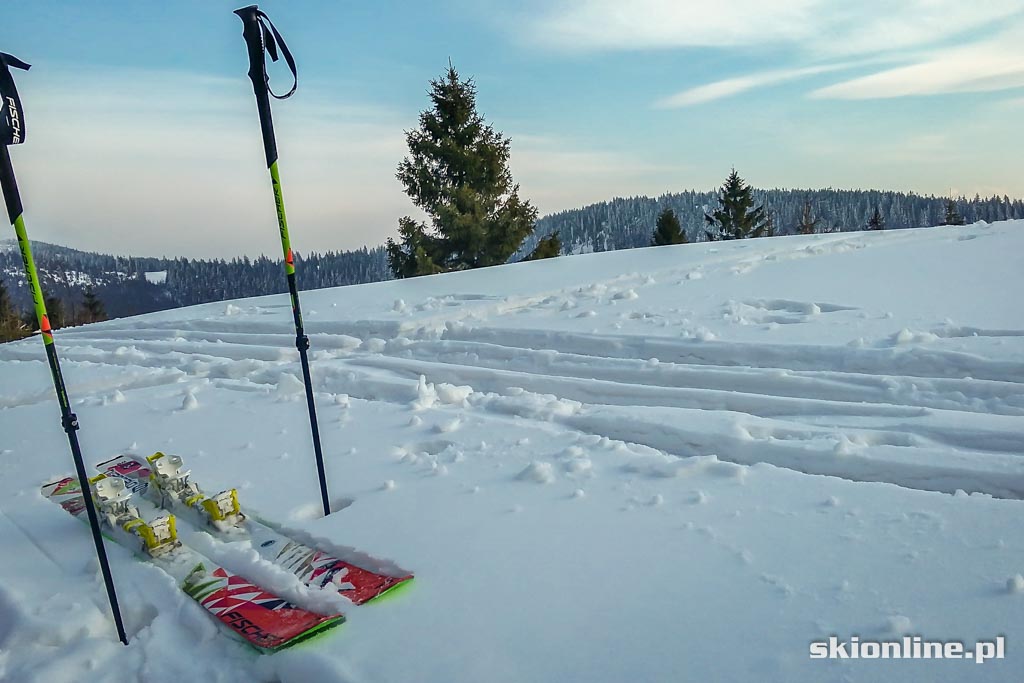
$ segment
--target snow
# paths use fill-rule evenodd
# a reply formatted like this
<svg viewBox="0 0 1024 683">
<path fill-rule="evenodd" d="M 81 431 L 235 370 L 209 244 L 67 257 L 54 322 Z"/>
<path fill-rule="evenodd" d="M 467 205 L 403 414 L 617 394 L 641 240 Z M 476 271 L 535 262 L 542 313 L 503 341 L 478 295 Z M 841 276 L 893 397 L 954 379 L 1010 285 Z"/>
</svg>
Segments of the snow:
<svg viewBox="0 0 1024 683">
<path fill-rule="evenodd" d="M 125 451 L 178 453 L 206 490 L 237 486 L 243 505 L 324 543 L 354 549 L 416 572 L 410 589 L 384 602 L 345 607 L 347 624 L 292 650 L 264 657 L 231 640 L 160 571 L 107 544 L 131 643 L 125 648 L 116 641 L 89 535 L 81 524 L 39 495 L 38 485 L 73 471 L 39 339 L 0 345 L 0 679 L 5 681 L 238 680 L 267 681 L 702 681 L 1020 680 L 1024 631 L 1024 312 L 1017 293 L 1024 288 L 1024 221 L 873 233 L 839 233 L 589 254 L 470 272 L 302 293 L 333 514 L 322 518 L 289 306 L 284 295 L 204 305 L 57 331 L 57 343 L 89 464 Z M 991 662 L 810 660 L 807 644 L 830 637 L 887 640 L 910 634 L 937 640 L 1007 640 L 1005 660 Z M 209 555 L 252 566 L 252 573 L 298 602 L 329 607 L 331 601 L 257 561 L 245 544 L 225 545 L 186 529 L 181 535 Z"/>
<path fill-rule="evenodd" d="M 167 270 L 157 271 L 145 272 L 144 275 L 146 281 L 152 284 L 165 284 L 167 277 Z"/>
</svg>

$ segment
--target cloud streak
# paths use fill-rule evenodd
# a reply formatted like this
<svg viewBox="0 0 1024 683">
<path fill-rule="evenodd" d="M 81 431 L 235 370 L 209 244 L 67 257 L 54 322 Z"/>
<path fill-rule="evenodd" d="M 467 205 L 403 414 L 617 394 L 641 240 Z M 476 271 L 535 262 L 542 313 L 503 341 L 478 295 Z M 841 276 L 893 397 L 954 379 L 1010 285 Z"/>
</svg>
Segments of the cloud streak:
<svg viewBox="0 0 1024 683">
<path fill-rule="evenodd" d="M 967 46 L 935 51 L 909 65 L 885 70 L 818 89 L 810 95 L 815 98 L 845 99 L 850 100 L 887 98 L 954 93 L 985 92 L 1024 87 L 1024 29 L 1015 28 L 992 38 Z"/>
<path fill-rule="evenodd" d="M 670 109 L 688 107 L 738 95 L 751 90 L 774 85 L 857 66 L 860 63 L 842 63 L 807 67 L 766 71 L 718 81 L 688 89 L 655 102 L 655 108 Z"/>
<path fill-rule="evenodd" d="M 541 43 L 565 49 L 600 50 L 618 50 L 704 46 L 740 46 L 759 38 L 773 42 L 799 39 L 807 19 L 806 14 L 817 0 L 786 0 L 766 4 L 759 0 L 724 0 L 714 3 L 667 0 L 636 0 L 626 3 L 615 0 L 572 0 L 551 5 L 540 11 L 532 26 L 535 37 Z"/>
<path fill-rule="evenodd" d="M 1021 15 L 1020 0 L 988 0 L 983 3 L 965 3 L 960 0 L 861 0 L 855 4 L 841 0 L 719 0 L 713 4 L 697 0 L 634 0 L 626 4 L 618 0 L 570 0 L 531 9 L 528 24 L 535 40 L 549 47 L 572 50 L 640 50 L 689 47 L 784 47 L 816 57 L 862 55 L 925 46 Z"/>
<path fill-rule="evenodd" d="M 778 56 L 786 55 L 791 65 L 707 83 L 662 98 L 653 105 L 658 108 L 679 108 L 705 103 L 753 90 L 866 64 L 866 60 L 912 62 L 816 89 L 811 97 L 822 99 L 862 99 L 988 91 L 1024 87 L 1024 9 L 1018 0 L 989 0 L 983 3 L 965 3 L 960 0 L 862 0 L 856 4 L 838 0 L 720 0 L 712 4 L 690 0 L 567 0 L 535 11 L 531 26 L 534 39 L 545 46 L 572 51 L 611 51 L 698 48 L 715 48 L 749 57 L 773 49 Z"/>
</svg>

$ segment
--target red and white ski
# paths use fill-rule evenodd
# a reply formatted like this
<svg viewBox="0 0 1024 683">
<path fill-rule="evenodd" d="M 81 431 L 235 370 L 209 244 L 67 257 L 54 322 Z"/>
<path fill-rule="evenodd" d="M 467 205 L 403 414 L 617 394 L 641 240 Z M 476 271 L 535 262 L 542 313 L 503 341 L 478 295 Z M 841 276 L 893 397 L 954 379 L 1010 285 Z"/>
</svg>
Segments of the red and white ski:
<svg viewBox="0 0 1024 683">
<path fill-rule="evenodd" d="M 227 631 L 263 652 L 278 651 L 344 622 L 342 614 L 322 615 L 300 608 L 220 566 L 176 539 L 174 516 L 166 516 L 147 523 L 140 518 L 137 509 L 130 502 L 130 493 L 119 479 L 103 480 L 102 474 L 93 480 L 99 492 L 94 497 L 99 509 L 104 535 L 134 552 L 143 560 L 153 564 L 173 577 L 181 589 L 217 619 Z M 41 493 L 79 519 L 85 520 L 85 499 L 77 478 L 68 477 L 42 486 Z"/>
<path fill-rule="evenodd" d="M 340 559 L 337 551 L 328 552 L 293 538 L 286 532 L 241 510 L 235 489 L 230 489 L 208 497 L 190 477 L 179 456 L 158 453 L 148 458 L 132 455 L 121 455 L 96 465 L 101 472 L 124 479 L 130 487 L 158 506 L 175 514 L 224 542 L 248 540 L 260 556 L 292 573 L 308 586 L 319 588 L 334 587 L 339 593 L 359 606 L 413 580 L 413 574 L 379 563 L 373 563 L 364 556 Z"/>
</svg>

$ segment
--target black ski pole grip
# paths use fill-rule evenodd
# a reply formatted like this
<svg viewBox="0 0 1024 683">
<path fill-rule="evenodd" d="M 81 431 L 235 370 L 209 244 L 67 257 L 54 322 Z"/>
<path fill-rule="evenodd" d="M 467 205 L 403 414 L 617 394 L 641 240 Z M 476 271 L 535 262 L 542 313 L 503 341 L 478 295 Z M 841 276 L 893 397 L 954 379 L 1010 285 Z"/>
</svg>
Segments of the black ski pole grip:
<svg viewBox="0 0 1024 683">
<path fill-rule="evenodd" d="M 243 37 L 247 46 L 249 61 L 249 69 L 248 74 L 258 98 L 260 89 L 266 91 L 264 47 L 262 37 L 262 29 L 258 16 L 259 9 L 257 5 L 251 5 L 233 11 L 243 21 Z"/>
<path fill-rule="evenodd" d="M 256 99 L 266 157 L 267 167 L 272 166 L 278 157 L 273 127 L 268 86 L 266 80 L 266 71 L 262 24 L 259 19 L 259 10 L 256 4 L 233 11 L 243 21 L 243 37 L 246 43 L 249 62 L 248 75 L 252 83 Z"/>
<path fill-rule="evenodd" d="M 10 68 L 25 70 L 30 69 L 30 65 L 8 53 L 0 52 L 0 144 L 6 146 L 24 143 L 25 137 L 25 119 L 24 112 L 14 79 L 10 72 Z"/>
</svg>

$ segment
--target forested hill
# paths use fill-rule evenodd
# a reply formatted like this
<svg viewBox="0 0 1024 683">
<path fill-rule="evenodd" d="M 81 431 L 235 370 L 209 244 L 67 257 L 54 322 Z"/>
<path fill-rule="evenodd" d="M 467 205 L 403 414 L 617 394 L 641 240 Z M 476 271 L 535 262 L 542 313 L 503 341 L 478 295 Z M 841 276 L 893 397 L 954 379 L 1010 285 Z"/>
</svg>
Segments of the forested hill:
<svg viewBox="0 0 1024 683">
<path fill-rule="evenodd" d="M 33 252 L 45 296 L 60 298 L 69 312 L 80 305 L 84 289 L 91 286 L 103 302 L 109 317 L 118 317 L 206 302 L 285 292 L 287 288 L 281 260 L 264 257 L 208 260 L 125 257 L 86 252 L 40 242 L 33 242 Z M 342 252 L 313 253 L 306 256 L 295 254 L 300 289 L 311 289 L 386 280 L 391 277 L 383 247 Z M 14 240 L 0 241 L 0 274 L 16 305 L 24 309 L 30 305 L 19 251 Z"/>
<path fill-rule="evenodd" d="M 704 212 L 717 206 L 718 190 L 706 192 L 689 191 L 666 194 L 656 198 L 645 197 L 620 198 L 546 216 L 539 221 L 537 229 L 520 250 L 520 255 L 529 253 L 541 237 L 558 230 L 564 253 L 581 253 L 650 246 L 658 213 L 666 208 L 673 208 L 690 242 L 703 240 Z M 887 229 L 895 229 L 930 226 L 942 223 L 947 199 L 892 191 L 823 189 L 819 190 L 753 189 L 757 203 L 765 203 L 772 217 L 777 235 L 794 234 L 807 201 L 814 217 L 820 219 L 819 231 L 862 231 L 877 206 Z M 1024 218 L 1024 201 L 1004 197 L 976 198 L 969 200 L 960 197 L 956 202 L 961 216 L 969 223 L 979 220 L 991 221 Z"/>
<path fill-rule="evenodd" d="M 85 252 L 34 241 L 33 248 L 45 295 L 61 299 L 69 313 L 81 305 L 84 288 L 91 286 L 103 302 L 110 318 L 213 301 L 248 297 L 287 291 L 280 260 L 263 257 L 208 260 L 125 257 Z M 658 213 L 665 208 L 674 209 L 690 241 L 703 241 L 704 213 L 717 205 L 718 191 L 702 192 L 689 191 L 656 197 L 621 198 L 547 216 L 540 220 L 536 230 L 512 260 L 518 260 L 531 251 L 541 237 L 558 230 L 565 253 L 583 253 L 649 246 Z M 794 234 L 806 202 L 819 222 L 818 231 L 850 231 L 863 230 L 877 206 L 888 230 L 942 224 L 947 199 L 888 191 L 837 190 L 753 190 L 757 202 L 766 204 L 774 223 L 775 234 Z M 392 278 L 383 246 L 350 251 L 296 256 L 300 289 L 311 289 L 386 280 Z M 1024 201 L 1004 197 L 957 199 L 958 212 L 968 222 L 1024 218 Z M 30 303 L 18 251 L 13 240 L 0 241 L 0 278 L 11 293 L 15 305 L 27 310 Z"/>
</svg>

